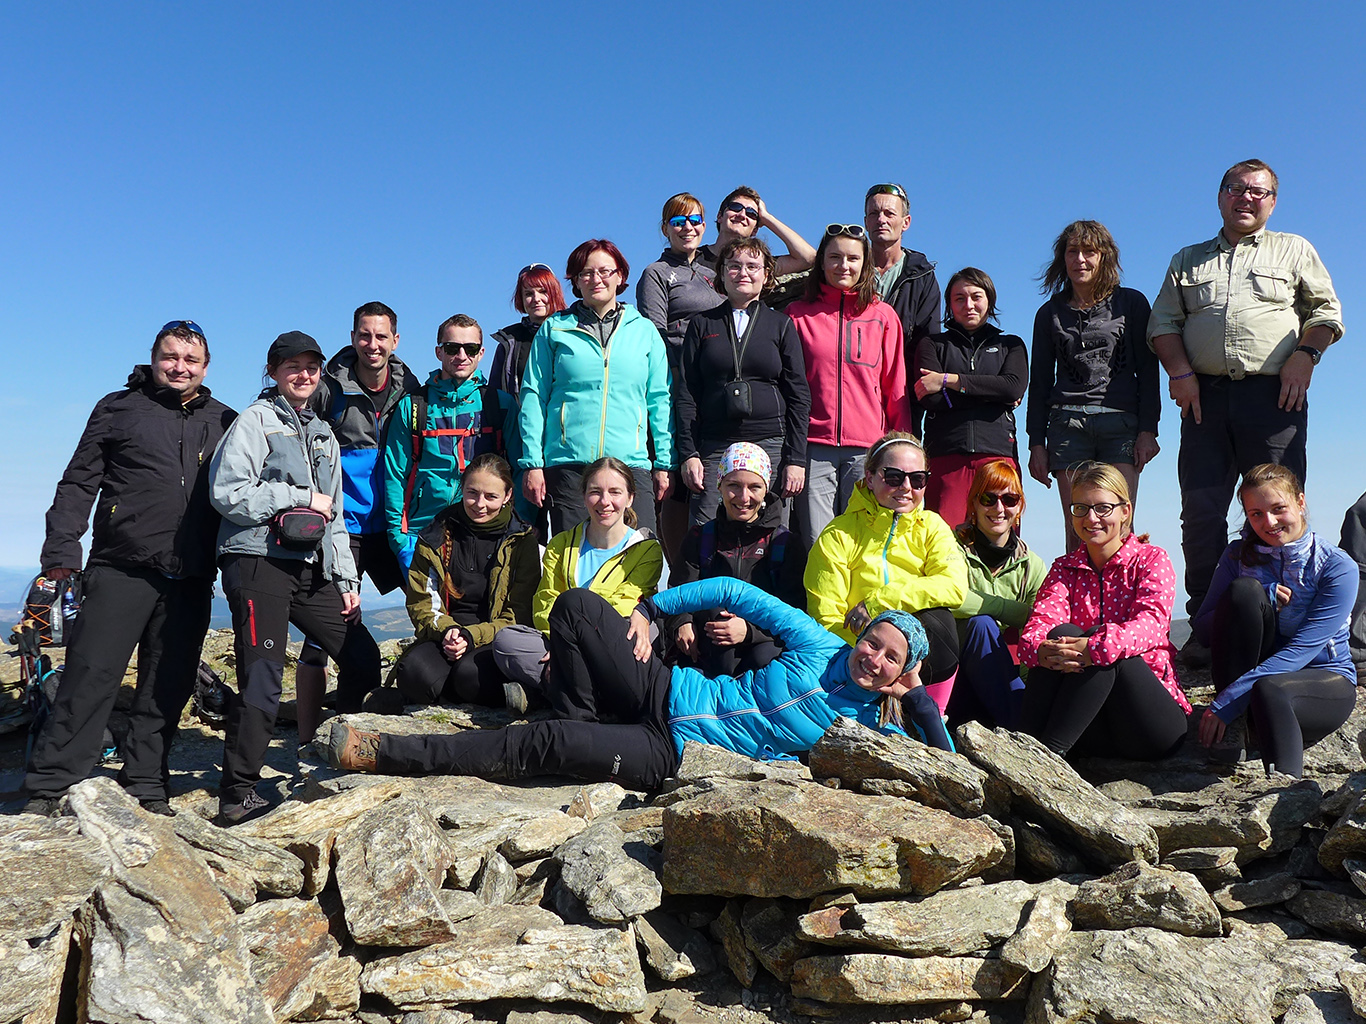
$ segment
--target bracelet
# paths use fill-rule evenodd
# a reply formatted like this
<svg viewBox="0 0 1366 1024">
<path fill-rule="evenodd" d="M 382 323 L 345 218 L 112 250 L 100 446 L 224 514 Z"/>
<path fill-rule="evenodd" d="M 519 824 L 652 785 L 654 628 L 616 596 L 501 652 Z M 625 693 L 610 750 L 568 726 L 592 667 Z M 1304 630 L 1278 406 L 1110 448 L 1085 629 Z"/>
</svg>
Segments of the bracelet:
<svg viewBox="0 0 1366 1024">
<path fill-rule="evenodd" d="M 947 392 L 948 388 L 947 377 L 947 372 L 942 375 L 941 390 Z"/>
<path fill-rule="evenodd" d="M 1173 382 L 1189 378 L 1195 375 L 1195 371 L 1191 370 L 1183 374 L 1174 376 L 1169 376 L 1169 381 Z"/>
</svg>

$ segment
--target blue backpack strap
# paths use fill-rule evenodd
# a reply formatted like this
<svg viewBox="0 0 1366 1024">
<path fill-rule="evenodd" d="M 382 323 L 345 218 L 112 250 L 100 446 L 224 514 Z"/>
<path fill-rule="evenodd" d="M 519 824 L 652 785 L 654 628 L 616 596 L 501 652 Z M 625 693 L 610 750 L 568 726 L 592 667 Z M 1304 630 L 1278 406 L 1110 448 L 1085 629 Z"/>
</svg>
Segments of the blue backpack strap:
<svg viewBox="0 0 1366 1024">
<path fill-rule="evenodd" d="M 713 518 L 702 525 L 700 532 L 699 561 L 699 569 L 705 578 L 706 568 L 716 551 L 716 522 Z"/>
<path fill-rule="evenodd" d="M 792 532 L 785 527 L 778 525 L 770 536 L 769 557 L 769 570 L 771 582 L 776 591 L 787 544 Z"/>
</svg>

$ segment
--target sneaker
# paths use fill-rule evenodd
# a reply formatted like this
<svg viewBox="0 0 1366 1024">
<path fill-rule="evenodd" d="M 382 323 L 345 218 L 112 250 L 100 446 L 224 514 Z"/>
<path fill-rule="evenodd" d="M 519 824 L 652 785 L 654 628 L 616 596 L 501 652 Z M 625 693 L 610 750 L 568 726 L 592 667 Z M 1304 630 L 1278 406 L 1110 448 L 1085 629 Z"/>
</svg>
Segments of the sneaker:
<svg viewBox="0 0 1366 1024">
<path fill-rule="evenodd" d="M 174 817 L 176 812 L 172 809 L 167 800 L 159 798 L 140 799 L 140 806 L 145 810 L 151 813 L 163 816 Z"/>
<path fill-rule="evenodd" d="M 525 715 L 528 709 L 528 699 L 525 689 L 521 684 L 514 682 L 504 682 L 503 687 L 505 705 L 508 710 L 519 716 Z"/>
<path fill-rule="evenodd" d="M 1183 646 L 1178 654 L 1178 658 L 1187 669 L 1198 670 L 1208 668 L 1211 664 L 1211 657 L 1210 648 L 1200 642 L 1192 635 Z"/>
<path fill-rule="evenodd" d="M 220 798 L 219 812 L 212 823 L 221 828 L 227 828 L 262 816 L 272 809 L 272 804 L 252 789 L 239 804 L 224 804 Z"/>
<path fill-rule="evenodd" d="M 20 814 L 31 814 L 43 817 L 55 818 L 60 817 L 60 805 L 61 797 L 35 797 L 28 800 L 21 810 Z"/>
<path fill-rule="evenodd" d="M 323 751 L 328 763 L 334 768 L 356 771 L 373 772 L 377 770 L 377 752 L 381 736 L 377 733 L 363 732 L 341 723 L 334 723 Z"/>
<path fill-rule="evenodd" d="M 1241 716 L 1227 726 L 1223 738 L 1209 748 L 1209 759 L 1226 764 L 1235 764 L 1248 760 L 1248 737 L 1245 717 Z"/>
</svg>

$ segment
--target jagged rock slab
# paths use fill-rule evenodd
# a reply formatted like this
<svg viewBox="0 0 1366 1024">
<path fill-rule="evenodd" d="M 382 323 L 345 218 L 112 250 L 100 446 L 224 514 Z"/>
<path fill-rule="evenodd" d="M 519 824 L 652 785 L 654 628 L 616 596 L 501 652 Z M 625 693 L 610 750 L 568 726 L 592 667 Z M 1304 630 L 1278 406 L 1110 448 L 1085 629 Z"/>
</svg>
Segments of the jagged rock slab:
<svg viewBox="0 0 1366 1024">
<path fill-rule="evenodd" d="M 304 878 L 303 864 L 299 858 L 275 844 L 241 834 L 236 830 L 217 828 L 195 815 L 186 813 L 177 815 L 170 821 L 177 834 L 198 850 L 212 872 L 247 877 L 257 892 L 267 895 L 285 897 L 297 896 L 303 888 Z"/>
<path fill-rule="evenodd" d="M 629 792 L 616 783 L 601 782 L 582 786 L 574 796 L 566 810 L 569 815 L 590 821 L 602 814 L 619 809 L 628 801 Z"/>
<path fill-rule="evenodd" d="M 108 860 L 97 840 L 81 835 L 76 819 L 69 817 L 53 819 L 27 815 L 0 817 L 0 936 L 18 938 L 49 936 L 55 927 L 69 921 L 76 910 L 111 872 Z"/>
<path fill-rule="evenodd" d="M 1366 794 L 1363 794 L 1346 813 L 1342 814 L 1325 836 L 1318 850 L 1318 859 L 1322 866 L 1339 877 L 1346 877 L 1347 873 L 1342 863 L 1347 859 L 1360 857 L 1366 853 Z"/>
<path fill-rule="evenodd" d="M 901 783 L 907 791 L 895 794 L 965 816 L 976 816 L 983 811 L 985 773 L 960 755 L 941 750 L 903 736 L 881 734 L 849 718 L 838 718 L 810 751 L 810 771 L 818 778 L 839 777 L 845 788 L 859 790 L 867 780 L 885 780 Z"/>
<path fill-rule="evenodd" d="M 502 855 L 495 853 L 489 856 L 481 873 L 476 894 L 479 902 L 487 906 L 495 906 L 512 902 L 519 885 L 515 869 Z"/>
<path fill-rule="evenodd" d="M 977 816 L 977 821 L 990 829 L 1002 843 L 1004 850 L 1004 855 L 998 863 L 984 871 L 980 876 L 984 882 L 992 883 L 1010 879 L 1016 877 L 1016 839 L 1015 830 L 1008 824 L 998 820 L 987 814 Z"/>
<path fill-rule="evenodd" d="M 669 892 L 802 898 L 845 888 L 863 895 L 926 894 L 978 874 L 997 863 L 1005 853 L 1000 839 L 985 825 L 911 802 L 887 797 L 866 797 L 813 785 L 770 782 L 726 783 L 665 809 L 663 884 Z"/>
<path fill-rule="evenodd" d="M 740 922 L 745 944 L 767 971 L 783 982 L 789 982 L 794 964 L 798 961 L 817 952 L 813 945 L 796 935 L 798 923 L 802 915 L 802 905 L 791 901 L 760 898 L 748 900 L 742 908 Z"/>
<path fill-rule="evenodd" d="M 1348 878 L 1360 893 L 1366 894 L 1366 859 L 1352 857 L 1344 859 L 1342 867 Z"/>
<path fill-rule="evenodd" d="M 1236 863 L 1243 865 L 1255 859 L 1288 851 L 1298 842 L 1301 828 L 1317 813 L 1322 791 L 1315 781 L 1276 776 L 1281 781 L 1265 787 L 1261 792 L 1248 792 L 1248 784 L 1227 782 L 1186 793 L 1174 792 L 1139 800 L 1132 808 L 1156 831 L 1164 858 L 1179 849 L 1230 846 L 1238 848 Z"/>
<path fill-rule="evenodd" d="M 1231 913 L 1259 907 L 1270 906 L 1286 902 L 1298 894 L 1302 888 L 1301 882 L 1289 873 L 1279 873 L 1266 878 L 1232 884 L 1213 893 L 1212 900 L 1222 913 Z"/>
<path fill-rule="evenodd" d="M 721 946 L 729 968 L 738 981 L 747 989 L 754 984 L 759 967 L 757 958 L 746 942 L 741 922 L 743 909 L 741 901 L 733 899 L 728 901 L 709 927 L 710 933 Z"/>
<path fill-rule="evenodd" d="M 500 844 L 499 851 L 508 861 L 514 864 L 547 856 L 588 827 L 585 817 L 560 812 L 532 819 L 519 826 L 507 840 Z"/>
<path fill-rule="evenodd" d="M 1234 862 L 1238 851 L 1237 847 L 1223 846 L 1185 849 L 1172 851 L 1164 856 L 1162 863 L 1166 867 L 1194 873 L 1211 871 L 1226 867 Z"/>
<path fill-rule="evenodd" d="M 728 780 L 754 782 L 772 779 L 788 781 L 810 781 L 812 772 L 798 760 L 781 760 L 761 761 L 721 748 L 690 740 L 685 742 L 683 754 L 674 776 L 677 785 L 684 786 L 708 780 Z"/>
<path fill-rule="evenodd" d="M 1219 910 L 1198 880 L 1190 873 L 1156 868 L 1142 862 L 1133 862 L 1104 877 L 1083 882 L 1072 902 L 1073 923 L 1077 929 L 1122 929 L 1151 927 L 1191 936 L 1219 936 L 1222 932 Z"/>
<path fill-rule="evenodd" d="M 1004 943 L 1000 951 L 1001 960 L 1032 974 L 1041 972 L 1050 964 L 1056 951 L 1071 931 L 1072 921 L 1067 897 L 1056 891 L 1042 891 L 1026 910 L 1027 917 L 1020 929 Z"/>
<path fill-rule="evenodd" d="M 1347 775 L 1366 770 L 1366 758 L 1363 758 L 1360 739 L 1366 730 L 1366 702 L 1358 691 L 1357 702 L 1352 714 L 1335 732 L 1304 750 L 1304 770 L 1307 775 L 1318 776 Z"/>
<path fill-rule="evenodd" d="M 1352 1008 L 1357 1015 L 1366 1018 L 1366 965 L 1354 963 L 1341 968 L 1338 974 L 1338 980 L 1350 1000 Z"/>
<path fill-rule="evenodd" d="M 69 916 L 65 921 L 54 926 L 50 934 L 26 938 L 16 935 L 0 940 L 0 1020 L 19 1022 L 23 1024 L 53 1024 L 57 1021 L 62 984 L 69 956 L 73 922 Z"/>
<path fill-rule="evenodd" d="M 631 929 L 600 928 L 568 925 L 525 931 L 517 943 L 469 949 L 455 940 L 367 964 L 361 978 L 362 991 L 385 998 L 400 1009 L 420 1009 L 441 1004 L 477 1002 L 495 999 L 532 999 L 544 1002 L 567 1001 L 585 1003 L 605 1011 L 627 1013 L 642 1011 L 646 1002 L 645 984 Z"/>
<path fill-rule="evenodd" d="M 253 974 L 271 1006 L 277 1021 L 314 1020 L 352 1013 L 359 1007 L 361 966 L 353 957 L 340 957 L 340 943 L 331 933 L 331 921 L 317 902 L 294 899 L 276 899 L 257 904 L 241 915 L 239 922 L 251 953 Z"/>
<path fill-rule="evenodd" d="M 1014 880 L 993 884 L 941 891 L 921 900 L 861 903 L 849 908 L 836 907 L 801 916 L 798 931 L 803 938 L 825 944 L 880 949 L 912 956 L 956 956 L 988 949 L 1013 935 L 1020 926 L 1024 907 L 1036 897 L 1034 887 L 1022 881 Z"/>
<path fill-rule="evenodd" d="M 554 856 L 561 866 L 560 883 L 583 902 L 590 916 L 603 923 L 622 923 L 659 907 L 662 896 L 662 888 L 657 873 L 645 860 L 649 856 L 634 843 L 628 851 L 626 837 L 619 828 L 609 822 L 596 822 L 561 846 Z"/>
<path fill-rule="evenodd" d="M 112 868 L 112 877 L 101 884 L 81 912 L 80 930 L 82 954 L 80 1016 L 104 1024 L 139 1024 L 153 1020 L 163 1024 L 271 1024 L 274 1018 L 252 975 L 248 950 L 234 913 L 194 850 L 175 834 L 167 819 L 146 812 L 111 779 L 97 778 L 80 783 L 69 791 L 68 804 L 84 835 L 98 841 Z"/>
<path fill-rule="evenodd" d="M 1027 819 L 1037 821 L 1064 837 L 1083 855 L 1109 868 L 1134 860 L 1157 861 L 1158 840 L 1152 829 L 1129 809 L 1107 797 L 1084 779 L 1064 760 L 1031 736 L 1002 729 L 991 730 L 972 721 L 957 729 L 958 746 L 970 760 L 1005 783 L 1011 791 L 1016 812 Z"/>
<path fill-rule="evenodd" d="M 1272 968 L 1278 975 L 1273 1011 L 1280 1013 L 1298 996 L 1308 993 L 1321 1008 L 1326 1005 L 1321 996 L 1341 993 L 1341 977 L 1345 968 L 1362 965 L 1362 959 L 1355 947 L 1335 942 L 1307 939 L 1282 942 L 1268 953 Z"/>
<path fill-rule="evenodd" d="M 1032 877 L 1047 878 L 1084 872 L 1088 866 L 1075 851 L 1061 843 L 1042 826 L 1019 818 L 1013 818 L 1008 821 L 1013 835 L 1016 854 L 1016 863 Z"/>
<path fill-rule="evenodd" d="M 792 991 L 794 996 L 841 1004 L 914 1004 L 932 1002 L 970 1000 L 1017 1000 L 1025 998 L 1030 975 L 998 959 L 931 957 L 912 958 L 886 954 L 860 953 L 844 955 L 813 957 L 796 962 L 793 970 Z"/>
<path fill-rule="evenodd" d="M 1349 897 L 1332 892 L 1316 890 L 1307 890 L 1301 892 L 1286 903 L 1286 908 L 1294 915 L 1308 924 L 1323 931 L 1359 942 L 1366 941 L 1366 900 Z"/>
<path fill-rule="evenodd" d="M 394 946 L 424 945 L 450 938 L 454 927 L 438 895 L 452 857 L 444 834 L 424 805 L 403 796 L 359 815 L 337 838 L 335 876 L 343 903 L 347 927 L 353 939 L 361 945 Z"/>
<path fill-rule="evenodd" d="M 644 954 L 646 963 L 661 980 L 673 982 L 699 974 L 706 974 L 716 969 L 716 962 L 709 943 L 700 932 L 685 925 L 672 915 L 656 909 L 638 918 L 634 922 L 638 945 Z"/>
</svg>

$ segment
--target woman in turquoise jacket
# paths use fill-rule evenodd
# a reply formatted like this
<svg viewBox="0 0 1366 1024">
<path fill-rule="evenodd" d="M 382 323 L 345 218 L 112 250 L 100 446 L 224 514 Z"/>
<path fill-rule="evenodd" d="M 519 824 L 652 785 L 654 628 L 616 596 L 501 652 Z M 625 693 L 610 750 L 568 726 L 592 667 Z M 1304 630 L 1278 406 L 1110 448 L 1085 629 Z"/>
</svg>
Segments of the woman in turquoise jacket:
<svg viewBox="0 0 1366 1024">
<path fill-rule="evenodd" d="M 919 664 L 929 648 L 922 628 L 910 614 L 892 610 L 875 617 L 852 648 L 788 604 L 740 580 L 720 576 L 671 589 L 642 602 L 628 623 L 598 595 L 578 588 L 559 597 L 551 615 L 551 705 L 559 718 L 454 735 L 383 735 L 335 725 L 326 752 L 336 767 L 399 774 L 470 774 L 492 779 L 554 774 L 617 782 L 634 789 L 657 789 L 675 770 L 686 740 L 695 740 L 756 758 L 784 758 L 810 749 L 838 717 L 849 717 L 885 732 L 902 733 L 899 722 L 904 697 L 916 727 L 938 747 L 953 749 L 935 704 L 918 681 Z M 737 676 L 708 677 L 691 667 L 667 668 L 649 653 L 648 623 L 654 617 L 725 606 L 779 638 L 786 650 L 764 668 Z"/>
<path fill-rule="evenodd" d="M 517 466 L 524 471 L 523 491 L 536 506 L 549 505 L 552 534 L 565 531 L 585 518 L 581 482 L 584 466 L 604 456 L 614 456 L 630 466 L 637 481 L 635 508 L 639 527 L 655 531 L 654 503 L 667 493 L 673 461 L 670 378 L 664 342 L 654 324 L 617 297 L 626 290 L 630 266 L 612 241 L 592 238 L 576 248 L 567 261 L 566 275 L 578 300 L 567 309 L 546 319 L 535 335 L 523 377 L 519 421 L 523 450 Z"/>
</svg>

